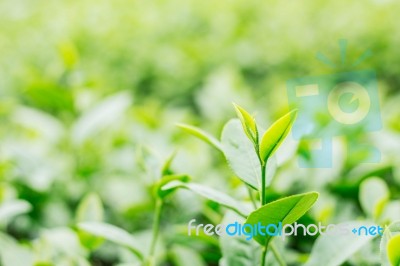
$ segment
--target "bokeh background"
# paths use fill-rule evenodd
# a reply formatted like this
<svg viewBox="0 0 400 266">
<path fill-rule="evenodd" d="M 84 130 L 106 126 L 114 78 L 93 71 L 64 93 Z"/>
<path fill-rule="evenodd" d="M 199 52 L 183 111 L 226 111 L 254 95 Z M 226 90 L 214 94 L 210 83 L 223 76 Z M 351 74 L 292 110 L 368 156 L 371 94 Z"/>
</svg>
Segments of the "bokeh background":
<svg viewBox="0 0 400 266">
<path fill-rule="evenodd" d="M 172 166 L 175 172 L 189 174 L 195 182 L 206 184 L 238 198 L 247 199 L 246 190 L 229 169 L 223 157 L 205 144 L 180 130 L 174 124 L 181 122 L 196 125 L 218 137 L 226 120 L 235 116 L 231 103 L 236 102 L 255 114 L 259 123 L 265 128 L 288 110 L 286 83 L 289 79 L 363 69 L 371 69 L 377 72 L 383 128 L 370 139 L 382 152 L 382 163 L 370 165 L 360 165 L 346 156 L 345 149 L 337 149 L 335 167 L 331 169 L 298 169 L 297 158 L 304 155 L 298 143 L 278 165 L 275 179 L 269 191 L 272 198 L 313 189 L 321 192 L 321 200 L 306 219 L 338 222 L 368 216 L 360 205 L 358 192 L 360 183 L 369 176 L 379 176 L 390 188 L 392 207 L 386 217 L 388 221 L 399 219 L 400 149 L 400 53 L 399 2 L 393 0 L 343 1 L 205 1 L 130 1 L 126 0 L 106 1 L 47 1 L 1 0 L 0 7 L 0 249 L 1 265 L 133 265 L 134 256 L 122 247 L 108 242 L 92 250 L 80 242 L 75 226 L 77 208 L 83 197 L 92 192 L 98 194 L 104 207 L 104 221 L 121 227 L 133 234 L 143 243 L 149 243 L 154 205 L 152 185 L 159 177 L 159 167 L 172 152 L 178 151 Z M 222 255 L 217 238 L 196 239 L 185 236 L 185 226 L 191 218 L 218 223 L 226 210 L 187 191 L 179 191 L 168 199 L 162 215 L 161 265 L 192 265 L 194 259 L 201 265 L 217 265 Z M 351 63 L 369 48 L 374 54 L 354 69 L 349 65 L 332 68 L 315 59 L 316 52 L 322 52 L 335 63 L 341 62 L 338 39 L 348 40 L 347 59 Z M 287 259 L 294 265 L 304 262 L 315 238 L 310 237 L 293 240 L 287 250 Z M 349 265 L 379 265 L 379 257 L 373 245 L 354 259 Z M 340 138 L 335 145 L 340 148 L 346 140 Z"/>
</svg>

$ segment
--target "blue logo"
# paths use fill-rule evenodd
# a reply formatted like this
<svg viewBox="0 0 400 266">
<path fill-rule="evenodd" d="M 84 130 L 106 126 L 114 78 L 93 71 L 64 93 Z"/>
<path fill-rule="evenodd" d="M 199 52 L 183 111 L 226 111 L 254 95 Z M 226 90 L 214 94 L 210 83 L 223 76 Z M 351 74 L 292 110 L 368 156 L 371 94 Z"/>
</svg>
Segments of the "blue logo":
<svg viewBox="0 0 400 266">
<path fill-rule="evenodd" d="M 369 143 L 366 139 L 368 133 L 380 130 L 382 126 L 380 111 L 377 80 L 375 71 L 369 69 L 363 70 L 354 70 L 323 75 L 303 77 L 292 79 L 287 82 L 287 90 L 290 107 L 299 109 L 298 117 L 293 126 L 292 135 L 296 140 L 300 140 L 305 153 L 299 162 L 300 167 L 307 168 L 332 168 L 333 159 L 333 138 L 338 137 L 347 137 L 347 157 L 355 156 L 360 161 L 366 163 L 376 163 L 380 161 L 381 157 L 380 151 Z M 346 41 L 342 39 L 339 43 L 342 59 L 341 66 L 355 67 L 372 54 L 369 50 L 352 64 L 346 64 Z M 334 68 L 338 67 L 322 54 L 318 53 L 317 58 L 324 63 Z"/>
</svg>

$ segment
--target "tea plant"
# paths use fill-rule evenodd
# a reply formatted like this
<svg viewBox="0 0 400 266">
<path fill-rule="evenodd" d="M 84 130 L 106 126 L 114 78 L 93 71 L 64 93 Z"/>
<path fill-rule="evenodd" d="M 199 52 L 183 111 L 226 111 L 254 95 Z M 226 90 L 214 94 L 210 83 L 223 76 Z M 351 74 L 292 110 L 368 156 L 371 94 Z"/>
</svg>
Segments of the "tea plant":
<svg viewBox="0 0 400 266">
<path fill-rule="evenodd" d="M 279 119 L 267 130 L 262 134 L 253 116 L 238 105 L 234 105 L 238 118 L 228 122 L 224 127 L 220 141 L 209 134 L 198 128 L 183 124 L 178 125 L 183 130 L 205 141 L 223 154 L 237 177 L 241 179 L 248 190 L 250 203 L 238 200 L 222 192 L 201 184 L 190 182 L 190 178 L 186 175 L 175 175 L 170 168 L 174 155 L 169 156 L 162 168 L 160 178 L 154 185 L 154 201 L 153 234 L 149 250 L 145 251 L 129 233 L 118 227 L 98 221 L 93 222 L 93 217 L 101 215 L 91 215 L 89 221 L 79 218 L 78 227 L 80 231 L 81 241 L 92 244 L 85 245 L 93 250 L 99 245 L 99 239 L 91 239 L 85 232 L 104 238 L 126 247 L 140 260 L 139 265 L 157 266 L 156 245 L 160 229 L 161 209 L 167 196 L 179 188 L 184 188 L 230 209 L 223 218 L 223 223 L 237 222 L 253 226 L 259 223 L 264 226 L 282 222 L 282 226 L 296 222 L 300 218 L 317 202 L 318 192 L 311 192 L 284 197 L 274 201 L 269 201 L 266 192 L 271 182 L 272 177 L 268 175 L 268 171 L 274 172 L 273 156 L 287 136 L 296 117 L 296 110 L 290 112 Z M 220 265 L 232 266 L 246 265 L 250 266 L 267 265 L 267 260 L 274 264 L 286 265 L 285 258 L 281 240 L 268 235 L 255 235 L 252 242 L 244 240 L 243 236 L 228 236 L 224 234 L 220 238 L 220 247 L 223 256 L 220 260 Z M 366 237 L 321 235 L 316 241 L 306 265 L 311 266 L 318 266 L 323 260 L 328 265 L 336 266 L 342 264 L 365 245 L 377 237 L 371 236 Z M 360 202 L 367 214 L 378 223 L 385 219 L 392 221 L 393 217 L 384 217 L 383 212 L 389 198 L 389 193 L 385 183 L 377 178 L 370 178 L 361 183 Z M 386 230 L 381 242 L 381 260 L 384 265 L 397 265 L 399 258 L 398 248 L 400 227 L 398 223 L 393 223 Z M 78 211 L 78 217 L 82 217 L 85 209 L 99 209 L 99 200 L 92 196 L 83 200 Z M 347 223 L 354 226 L 374 224 L 370 222 L 351 221 Z M 255 192 L 259 198 L 258 204 L 254 197 Z M 375 192 L 371 195 L 371 186 Z M 98 210 L 93 213 L 102 213 Z"/>
<path fill-rule="evenodd" d="M 155 248 L 159 230 L 160 216 L 164 198 L 178 188 L 185 188 L 229 208 L 239 215 L 235 218 L 249 225 L 254 225 L 260 222 L 264 226 L 281 223 L 284 225 L 294 223 L 310 209 L 318 198 L 318 193 L 312 192 L 294 195 L 271 202 L 267 202 L 266 189 L 271 180 L 267 180 L 267 164 L 288 134 L 296 116 L 296 111 L 292 111 L 278 120 L 260 137 L 259 128 L 254 118 L 249 113 L 239 106 L 235 105 L 236 110 L 239 120 L 232 120 L 226 124 L 222 134 L 222 143 L 210 135 L 194 127 L 180 124 L 181 128 L 206 141 L 224 154 L 233 170 L 249 189 L 249 195 L 252 200 L 253 208 L 249 208 L 247 204 L 219 191 L 200 184 L 189 182 L 189 178 L 184 175 L 171 175 L 169 167 L 173 157 L 169 158 L 163 167 L 161 179 L 155 185 L 155 208 L 153 230 L 153 236 L 147 258 L 138 250 L 138 246 L 128 233 L 111 225 L 102 223 L 84 222 L 79 224 L 77 228 L 125 246 L 132 250 L 145 265 L 155 265 Z M 259 265 L 265 266 L 268 249 L 272 252 L 280 265 L 285 265 L 284 259 L 272 240 L 271 236 L 264 236 L 258 235 L 254 237 L 259 246 L 254 248 L 260 252 Z M 241 265 L 234 252 L 230 249 L 221 260 L 221 264 L 232 265 Z M 259 193 L 259 205 L 254 201 L 253 190 Z M 247 258 L 248 265 L 256 265 L 254 258 Z M 242 132 L 236 130 L 241 123 Z"/>
<path fill-rule="evenodd" d="M 318 192 L 311 192 L 289 196 L 272 202 L 267 203 L 266 190 L 270 180 L 267 180 L 268 162 L 285 139 L 289 132 L 296 117 L 297 110 L 291 111 L 279 119 L 264 133 L 260 135 L 258 126 L 254 117 L 249 114 L 245 109 L 235 104 L 234 106 L 239 120 L 232 120 L 225 125 L 222 135 L 222 143 L 201 130 L 191 126 L 184 125 L 180 125 L 180 127 L 192 134 L 204 140 L 216 148 L 224 154 L 228 162 L 235 173 L 244 183 L 249 189 L 249 194 L 253 202 L 254 211 L 246 211 L 245 205 L 230 198 L 229 196 L 197 184 L 173 182 L 164 186 L 163 189 L 169 189 L 173 187 L 183 187 L 217 202 L 235 211 L 245 219 L 245 224 L 254 225 L 260 222 L 264 226 L 271 224 L 277 224 L 282 221 L 282 225 L 294 223 L 310 209 L 316 201 L 318 197 Z M 272 241 L 272 236 L 255 235 L 254 239 L 261 247 L 260 266 L 266 265 L 266 259 L 267 251 L 271 250 L 280 265 L 286 265 L 282 257 Z M 236 254 L 224 254 L 222 262 L 231 265 L 239 265 L 237 261 L 229 259 Z M 259 195 L 260 202 L 259 206 L 253 199 L 252 194 L 254 189 Z M 247 140 L 236 131 L 239 122 L 240 123 L 244 134 L 247 138 Z M 250 257 L 248 263 L 251 263 L 252 259 Z"/>
<path fill-rule="evenodd" d="M 254 225 L 260 222 L 264 225 L 282 223 L 283 225 L 293 223 L 306 213 L 313 205 L 318 197 L 318 193 L 312 192 L 290 196 L 268 203 L 266 201 L 266 189 L 271 181 L 267 179 L 268 162 L 288 134 L 296 116 L 296 110 L 290 112 L 279 119 L 260 137 L 259 128 L 254 118 L 248 112 L 238 105 L 234 105 L 239 121 L 232 120 L 226 124 L 223 130 L 221 142 L 200 129 L 189 125 L 178 125 L 185 131 L 205 141 L 223 153 L 234 172 L 246 185 L 249 189 L 249 197 L 253 202 L 253 211 L 249 213 L 241 211 L 244 207 L 227 196 L 198 185 L 170 183 L 164 187 L 169 188 L 178 185 L 190 189 L 195 192 L 230 208 L 245 219 L 228 213 L 226 221 L 243 221 L 247 224 Z M 328 265 L 336 266 L 343 263 L 364 246 L 378 236 L 356 237 L 352 235 L 341 236 L 321 235 L 317 240 L 307 261 L 306 266 L 319 266 L 323 260 Z M 220 265 L 266 265 L 267 251 L 271 251 L 279 265 L 286 265 L 282 255 L 270 236 L 264 236 L 256 235 L 254 238 L 261 248 L 261 256 L 259 262 L 250 256 L 246 257 L 235 253 L 242 253 L 244 249 L 251 254 L 260 247 L 252 247 L 249 251 L 250 243 L 243 242 L 238 236 L 230 239 L 226 236 L 221 236 L 221 246 L 224 256 L 221 260 Z M 366 212 L 376 223 L 383 224 L 397 219 L 394 209 L 399 204 L 395 201 L 392 202 L 392 209 L 388 208 L 389 191 L 385 182 L 378 178 L 370 178 L 361 183 L 360 202 Z M 399 222 L 394 222 L 386 229 L 381 241 L 381 261 L 383 265 L 398 265 L 400 255 L 399 248 Z M 370 219 L 365 222 L 355 221 L 346 222 L 347 225 L 354 226 L 373 225 Z M 251 194 L 254 190 L 258 192 L 260 199 L 260 206 L 255 202 Z M 232 242 L 241 242 L 240 247 L 232 247 Z M 238 131 L 240 124 L 244 135 Z M 383 215 L 385 208 L 390 210 L 386 210 L 387 218 Z"/>
<path fill-rule="evenodd" d="M 89 249 L 93 250 L 98 247 L 98 241 L 103 238 L 128 248 L 139 260 L 139 265 L 151 266 L 156 265 L 156 247 L 160 229 L 161 213 L 165 198 L 177 188 L 164 189 L 160 189 L 165 185 L 172 182 L 180 182 L 184 183 L 189 181 L 190 177 L 186 175 L 182 175 L 174 174 L 170 168 L 170 166 L 174 158 L 175 154 L 174 152 L 165 162 L 161 169 L 161 176 L 153 186 L 153 195 L 155 200 L 154 207 L 154 213 L 152 230 L 153 232 L 149 248 L 147 252 L 143 250 L 140 243 L 137 242 L 131 234 L 120 228 L 110 224 L 102 222 L 101 215 L 92 215 L 93 213 L 101 213 L 101 204 L 99 199 L 89 197 L 83 200 L 78 209 L 78 223 L 77 227 L 80 232 L 81 241 L 86 244 Z M 86 233 L 96 236 L 97 238 L 90 240 L 90 237 Z M 90 215 L 82 215 L 82 213 L 90 213 Z M 92 200 L 92 206 L 89 206 Z M 83 219 L 80 217 L 86 217 Z"/>
<path fill-rule="evenodd" d="M 379 246 L 380 252 L 380 258 L 375 258 L 376 263 L 385 266 L 399 265 L 398 259 L 400 255 L 399 243 L 398 242 L 400 231 L 399 214 L 396 212 L 399 210 L 400 202 L 394 200 L 390 200 L 390 194 L 389 189 L 386 184 L 381 178 L 375 177 L 369 177 L 360 183 L 359 201 L 367 218 L 363 221 L 347 221 L 346 223 L 350 228 L 362 226 L 371 226 L 379 224 L 386 228 L 381 238 L 379 234 L 373 235 L 359 236 L 351 235 L 320 235 L 314 244 L 308 260 L 305 266 L 319 266 L 322 260 L 327 265 L 335 266 L 341 265 L 351 258 L 351 256 L 365 247 L 372 246 Z M 367 259 L 364 263 L 373 264 Z"/>
</svg>

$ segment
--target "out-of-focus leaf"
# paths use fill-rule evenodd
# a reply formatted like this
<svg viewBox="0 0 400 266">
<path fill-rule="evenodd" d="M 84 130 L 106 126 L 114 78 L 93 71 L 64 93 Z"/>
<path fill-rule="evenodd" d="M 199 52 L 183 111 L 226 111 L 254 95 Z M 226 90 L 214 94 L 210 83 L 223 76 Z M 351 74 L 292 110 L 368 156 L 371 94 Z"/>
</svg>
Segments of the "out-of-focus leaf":
<svg viewBox="0 0 400 266">
<path fill-rule="evenodd" d="M 188 189 L 208 199 L 216 202 L 226 207 L 235 211 L 243 216 L 247 216 L 250 210 L 244 205 L 235 199 L 221 192 L 216 190 L 199 184 L 191 183 L 185 183 L 178 181 L 173 181 L 162 187 L 162 190 L 168 190 L 174 188 L 180 187 Z"/>
<path fill-rule="evenodd" d="M 55 265 L 63 265 L 63 261 L 67 259 L 74 265 L 78 265 L 75 261 L 79 258 L 87 256 L 87 251 L 81 244 L 76 234 L 72 229 L 64 227 L 58 227 L 60 228 L 43 229 L 37 241 L 33 241 L 33 249 L 35 252 L 35 259 L 40 262 L 51 262 Z"/>
<path fill-rule="evenodd" d="M 155 185 L 155 189 L 157 194 L 160 198 L 164 198 L 165 197 L 177 189 L 177 187 L 173 187 L 169 189 L 165 189 L 164 186 L 169 183 L 175 181 L 179 181 L 185 183 L 190 181 L 190 177 L 187 175 L 165 175 L 167 176 L 163 176 Z"/>
<path fill-rule="evenodd" d="M 91 193 L 84 197 L 77 209 L 76 218 L 76 222 L 101 222 L 103 219 L 104 212 L 101 200 L 99 196 L 95 193 Z M 103 243 L 103 239 L 99 237 L 93 235 L 81 230 L 78 230 L 78 235 L 81 242 L 84 246 L 90 249 L 95 249 Z"/>
<path fill-rule="evenodd" d="M 389 251 L 388 247 L 389 245 L 390 240 L 394 237 L 396 237 L 400 236 L 400 221 L 396 221 L 388 226 L 385 230 L 380 243 L 380 254 L 381 262 L 382 266 L 392 266 L 390 258 L 388 255 Z M 398 248 L 400 246 L 397 246 L 397 250 Z"/>
<path fill-rule="evenodd" d="M 48 261 L 44 261 L 38 260 L 40 261 L 35 261 L 34 266 L 54 266 L 54 264 L 52 262 Z"/>
<path fill-rule="evenodd" d="M 255 189 L 260 189 L 261 172 L 261 168 L 259 160 L 253 146 L 246 136 L 241 128 L 240 120 L 236 119 L 231 119 L 224 127 L 222 133 L 221 140 L 224 154 L 227 160 L 229 165 L 237 177 L 250 186 Z"/>
<path fill-rule="evenodd" d="M 84 222 L 78 224 L 78 228 L 92 234 L 96 236 L 102 237 L 108 240 L 118 244 L 126 247 L 134 253 L 138 258 L 143 259 L 143 254 L 140 252 L 138 247 L 140 244 L 135 241 L 131 234 L 120 228 L 113 225 L 104 223 L 96 222 Z"/>
<path fill-rule="evenodd" d="M 218 150 L 222 152 L 222 146 L 220 142 L 213 136 L 199 128 L 194 126 L 183 124 L 177 124 L 177 126 L 186 132 L 204 141 L 212 146 Z"/>
<path fill-rule="evenodd" d="M 0 265 L 5 266 L 29 265 L 33 265 L 33 252 L 26 247 L 19 245 L 15 240 L 8 236 L 0 232 Z"/>
<path fill-rule="evenodd" d="M 389 201 L 385 206 L 381 216 L 380 215 L 379 221 L 381 221 L 384 223 L 388 224 L 400 220 L 400 200 L 392 200 L 394 201 Z"/>
<path fill-rule="evenodd" d="M 12 114 L 12 118 L 13 122 L 31 131 L 36 133 L 42 139 L 46 141 L 46 142 L 55 143 L 62 137 L 64 132 L 64 128 L 60 121 L 53 116 L 45 112 L 35 109 L 27 107 L 18 107 Z"/>
<path fill-rule="evenodd" d="M 397 235 L 393 237 L 388 241 L 387 250 L 388 255 L 390 263 L 394 266 L 399 266 L 400 264 L 400 235 Z"/>
<path fill-rule="evenodd" d="M 179 266 L 185 266 L 189 265 L 194 266 L 205 266 L 207 265 L 201 256 L 195 251 L 191 249 L 181 245 L 175 245 L 172 247 L 171 254 L 172 260 L 174 261 L 174 265 Z"/>
<path fill-rule="evenodd" d="M 126 112 L 132 101 L 131 97 L 128 92 L 122 92 L 115 95 L 110 96 L 88 111 L 81 116 L 75 124 L 72 131 L 72 136 L 74 143 L 79 144 L 83 142 L 89 138 L 94 136 L 114 123 L 122 118 Z"/>
<path fill-rule="evenodd" d="M 267 161 L 269 157 L 271 157 L 273 153 L 277 150 L 288 134 L 292 126 L 297 114 L 297 110 L 293 110 L 282 117 L 275 122 L 264 134 L 261 140 L 260 147 L 260 156 L 263 161 Z"/>
<path fill-rule="evenodd" d="M 161 168 L 161 174 L 162 176 L 169 175 L 173 174 L 170 168 L 171 168 L 171 165 L 176 155 L 176 151 L 174 151 L 166 160 Z"/>
<path fill-rule="evenodd" d="M 384 208 L 390 197 L 389 190 L 386 184 L 382 179 L 376 177 L 372 177 L 365 180 L 361 183 L 360 188 L 359 199 L 362 207 L 366 214 L 375 219 L 379 218 L 383 212 Z"/>
<path fill-rule="evenodd" d="M 78 221 L 76 222 L 91 221 L 99 222 L 103 220 L 103 208 L 101 200 L 99 196 L 95 193 L 91 193 L 86 196 L 83 199 L 79 205 L 77 209 L 76 219 Z"/>
<path fill-rule="evenodd" d="M 0 223 L 2 223 L 18 215 L 29 212 L 31 209 L 31 204 L 23 200 L 15 200 L 11 201 L 5 202 L 0 205 Z"/>
<path fill-rule="evenodd" d="M 252 212 L 248 217 L 246 221 L 246 224 L 254 225 L 260 222 L 262 226 L 267 226 L 271 224 L 278 225 L 281 221 L 282 226 L 293 223 L 305 214 L 313 205 L 316 201 L 318 197 L 318 192 L 307 192 L 309 193 L 300 194 L 287 197 L 271 202 Z M 272 236 L 266 234 L 266 236 L 259 235 L 255 235 L 254 238 L 260 245 L 264 246 L 268 245 L 269 241 L 271 240 Z"/>
<path fill-rule="evenodd" d="M 40 109 L 56 115 L 62 112 L 73 112 L 74 108 L 73 96 L 72 95 L 71 90 L 66 90 L 65 87 L 60 86 L 61 84 L 52 80 L 42 79 L 38 79 L 31 83 L 24 92 L 24 96 L 27 98 L 31 105 L 39 108 Z"/>
<path fill-rule="evenodd" d="M 223 256 L 223 261 L 226 265 L 233 266 L 260 266 L 260 260 L 261 247 L 254 241 L 248 241 L 244 235 L 240 235 L 229 236 L 224 232 L 219 238 L 221 249 Z M 237 223 L 244 224 L 244 218 L 239 216 L 235 213 L 229 210 L 225 215 L 222 224 L 226 225 L 232 223 L 239 222 Z"/>
<path fill-rule="evenodd" d="M 78 61 L 79 57 L 78 52 L 76 48 L 72 42 L 66 41 L 61 43 L 60 43 L 58 48 L 59 48 L 60 57 L 61 57 L 63 61 L 65 66 L 67 69 L 71 69 L 75 66 Z"/>
<path fill-rule="evenodd" d="M 247 136 L 253 143 L 257 143 L 258 141 L 258 131 L 257 127 L 256 122 L 253 116 L 252 116 L 243 108 L 237 105 L 238 104 L 233 104 L 235 108 L 238 117 L 242 125 L 243 130 Z"/>
<path fill-rule="evenodd" d="M 375 237 L 371 235 L 357 235 L 350 232 L 354 228 L 358 228 L 362 226 L 373 226 L 374 224 L 367 222 L 354 221 L 335 225 L 347 230 L 345 232 L 341 231 L 329 234 L 320 235 L 313 246 L 309 259 L 305 265 L 308 266 L 320 266 L 322 261 L 324 266 L 337 266 L 341 265 L 366 244 L 372 240 Z"/>
</svg>

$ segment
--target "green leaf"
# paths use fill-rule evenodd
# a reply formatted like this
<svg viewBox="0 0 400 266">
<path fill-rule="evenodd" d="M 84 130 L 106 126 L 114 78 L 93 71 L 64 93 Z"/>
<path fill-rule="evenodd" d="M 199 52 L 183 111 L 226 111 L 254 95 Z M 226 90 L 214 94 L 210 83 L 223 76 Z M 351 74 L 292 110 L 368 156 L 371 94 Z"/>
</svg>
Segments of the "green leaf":
<svg viewBox="0 0 400 266">
<path fill-rule="evenodd" d="M 7 201 L 0 205 L 0 222 L 2 223 L 18 215 L 29 212 L 31 209 L 31 204 L 26 201 L 22 200 L 14 200 L 12 201 Z"/>
<path fill-rule="evenodd" d="M 140 244 L 135 241 L 131 234 L 120 228 L 113 225 L 104 223 L 96 222 L 84 222 L 78 224 L 78 228 L 82 230 L 92 234 L 106 239 L 117 244 L 127 247 L 130 250 L 140 259 L 143 260 L 143 255 L 138 248 Z"/>
<path fill-rule="evenodd" d="M 387 247 L 387 252 L 391 265 L 396 266 L 400 266 L 400 235 L 396 235 L 389 240 Z"/>
<path fill-rule="evenodd" d="M 261 140 L 260 147 L 260 157 L 264 162 L 267 161 L 278 148 L 284 140 L 288 134 L 290 130 L 297 115 L 297 110 L 293 110 L 282 117 L 275 122 L 264 134 Z"/>
<path fill-rule="evenodd" d="M 223 129 L 221 139 L 224 154 L 229 165 L 237 177 L 250 186 L 255 189 L 259 189 L 261 186 L 260 182 L 261 178 L 261 166 L 257 155 L 252 144 L 248 140 L 241 127 L 241 125 L 238 119 L 232 119 L 226 123 Z"/>
<path fill-rule="evenodd" d="M 29 249 L 27 245 L 22 245 L 18 243 L 15 239 L 4 233 L 0 232 L 0 265 L 5 266 L 28 265 L 34 265 L 34 257 L 35 255 L 30 247 Z"/>
<path fill-rule="evenodd" d="M 204 141 L 212 146 L 218 150 L 222 152 L 222 147 L 220 142 L 214 137 L 201 129 L 194 126 L 183 124 L 177 124 L 177 126 L 186 132 Z"/>
<path fill-rule="evenodd" d="M 91 193 L 86 196 L 83 199 L 80 203 L 77 209 L 76 216 L 76 222 L 101 222 L 103 219 L 104 212 L 101 200 L 99 196 L 95 193 Z M 81 230 L 78 230 L 77 234 L 81 243 L 86 247 L 93 250 L 100 246 L 104 242 L 102 238 L 98 237 Z"/>
<path fill-rule="evenodd" d="M 391 261 L 389 257 L 389 243 L 392 238 L 400 235 L 400 220 L 389 225 L 385 230 L 383 235 L 381 239 L 380 248 L 380 252 L 381 262 L 382 266 L 392 266 Z"/>
<path fill-rule="evenodd" d="M 253 143 L 258 145 L 258 132 L 256 122 L 253 116 L 250 115 L 246 110 L 234 103 L 233 104 L 234 106 L 238 117 L 242 125 L 243 129 L 243 130 L 247 136 Z"/>
<path fill-rule="evenodd" d="M 360 186 L 360 190 L 359 197 L 360 203 L 365 213 L 371 217 L 371 218 L 378 219 L 381 215 L 385 206 L 389 199 L 390 195 L 389 190 L 386 184 L 382 179 L 376 177 L 372 177 L 363 181 Z"/>
<path fill-rule="evenodd" d="M 190 190 L 194 192 L 199 195 L 216 202 L 226 207 L 235 211 L 243 216 L 247 216 L 250 210 L 244 205 L 235 199 L 221 192 L 205 186 L 199 184 L 191 183 L 185 183 L 178 181 L 173 181 L 162 187 L 162 190 L 167 190 L 179 187 L 185 188 Z"/>
<path fill-rule="evenodd" d="M 163 198 L 175 191 L 178 188 L 174 187 L 169 189 L 163 189 L 164 186 L 169 183 L 175 181 L 179 181 L 185 183 L 189 182 L 190 181 L 190 177 L 187 175 L 165 175 L 167 176 L 163 176 L 155 185 L 155 190 L 158 197 Z"/>
<path fill-rule="evenodd" d="M 76 219 L 77 222 L 90 221 L 94 221 L 99 222 L 103 220 L 103 208 L 101 200 L 99 196 L 95 193 L 91 193 L 86 196 L 83 199 L 77 208 Z"/>
<path fill-rule="evenodd" d="M 355 235 L 350 231 L 354 228 L 358 228 L 362 226 L 374 226 L 374 224 L 370 222 L 350 221 L 345 223 L 337 224 L 336 227 L 341 228 L 339 233 L 320 235 L 315 242 L 308 260 L 305 266 L 321 266 L 322 261 L 324 266 L 337 266 L 341 265 L 351 257 L 355 253 L 372 240 L 375 236 L 367 235 Z M 341 231 L 346 229 L 346 232 Z"/>
<path fill-rule="evenodd" d="M 67 69 L 73 69 L 79 60 L 79 54 L 74 43 L 68 41 L 64 41 L 58 45 L 60 57 L 61 57 L 63 61 L 66 68 Z"/>
<path fill-rule="evenodd" d="M 224 233 L 219 238 L 224 264 L 231 266 L 260 266 L 260 259 L 261 247 L 256 242 L 252 241 L 248 241 L 244 235 L 238 235 L 230 236 Z M 225 225 L 236 222 L 243 224 L 244 222 L 244 218 L 239 216 L 235 213 L 229 210 L 225 215 L 223 220 L 221 224 L 225 224 Z"/>
<path fill-rule="evenodd" d="M 171 256 L 175 266 L 185 266 L 189 265 L 194 266 L 205 266 L 207 265 L 204 260 L 197 251 L 194 250 L 189 248 L 182 245 L 174 245 L 171 250 Z"/>
<path fill-rule="evenodd" d="M 177 153 L 175 150 L 166 160 L 161 168 L 161 176 L 170 175 L 174 173 L 171 170 L 171 165 Z"/>
<path fill-rule="evenodd" d="M 384 224 L 390 224 L 391 222 L 398 221 L 400 220 L 400 200 L 392 200 L 394 201 L 389 201 L 389 202 L 385 204 L 384 209 L 381 216 L 380 215 L 379 221 L 383 223 Z"/>
<path fill-rule="evenodd" d="M 101 131 L 112 128 L 119 121 L 121 121 L 124 116 L 131 105 L 132 99 L 131 95 L 128 91 L 124 91 L 110 96 L 106 98 L 89 110 L 88 110 L 77 120 L 73 126 L 72 131 L 72 139 L 73 143 L 79 145 L 92 138 L 99 134 Z"/>
<path fill-rule="evenodd" d="M 260 222 L 264 226 L 272 224 L 278 225 L 281 221 L 282 226 L 293 223 L 305 214 L 313 205 L 316 201 L 318 197 L 318 192 L 307 192 L 309 193 L 300 194 L 287 197 L 278 200 L 267 204 L 252 212 L 248 217 L 246 221 L 246 224 L 254 225 Z M 254 238 L 259 244 L 263 246 L 267 246 L 272 237 L 268 235 L 264 236 L 260 235 L 255 235 Z"/>
<path fill-rule="evenodd" d="M 65 227 L 55 227 L 53 228 L 48 228 L 40 233 L 40 235 L 33 244 L 33 249 L 35 252 L 36 257 L 41 263 L 48 262 L 52 262 L 52 265 L 65 265 L 61 262 L 66 258 L 69 258 L 71 265 L 79 265 L 76 260 L 79 257 L 86 256 L 87 252 L 82 247 L 78 238 L 76 234 L 72 229 Z"/>
</svg>

